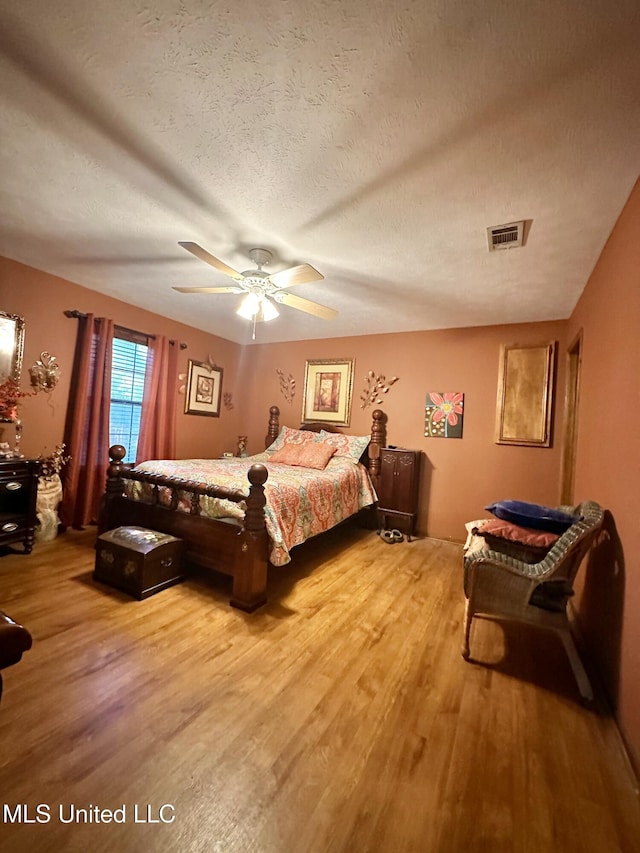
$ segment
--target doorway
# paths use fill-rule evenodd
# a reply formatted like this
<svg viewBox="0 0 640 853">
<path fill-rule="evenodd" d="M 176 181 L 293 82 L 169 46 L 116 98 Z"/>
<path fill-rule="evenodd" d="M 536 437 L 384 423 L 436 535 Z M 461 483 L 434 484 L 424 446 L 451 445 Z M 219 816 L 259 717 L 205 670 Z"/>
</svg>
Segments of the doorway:
<svg viewBox="0 0 640 853">
<path fill-rule="evenodd" d="M 561 488 L 560 500 L 563 505 L 573 505 L 574 499 L 575 466 L 576 462 L 580 376 L 582 341 L 582 328 L 580 330 L 567 350 L 567 376 L 565 398 L 565 424 L 562 457 Z"/>
</svg>

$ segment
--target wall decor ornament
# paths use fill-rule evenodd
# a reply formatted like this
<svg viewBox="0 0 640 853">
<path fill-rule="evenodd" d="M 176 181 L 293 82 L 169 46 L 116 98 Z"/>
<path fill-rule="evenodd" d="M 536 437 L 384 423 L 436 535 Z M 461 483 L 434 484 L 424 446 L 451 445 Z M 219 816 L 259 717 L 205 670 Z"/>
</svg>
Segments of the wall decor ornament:
<svg viewBox="0 0 640 853">
<path fill-rule="evenodd" d="M 56 360 L 56 357 L 45 351 L 29 370 L 31 382 L 31 385 L 38 391 L 44 391 L 49 393 L 54 389 L 58 382 L 60 377 L 60 367 Z"/>
<path fill-rule="evenodd" d="M 217 365 L 210 354 L 209 354 L 206 361 L 199 363 L 202 367 L 212 372 L 219 369 Z M 182 394 L 186 393 L 188 374 L 184 373 L 178 374 L 178 379 L 182 384 L 179 386 L 178 393 Z M 181 345 L 181 348 L 186 348 L 186 345 Z M 232 405 L 227 408 L 232 408 Z"/>
<path fill-rule="evenodd" d="M 227 410 L 233 410 L 234 406 L 232 398 L 232 392 L 223 392 L 223 404 Z"/>
<path fill-rule="evenodd" d="M 203 365 L 206 369 L 208 367 L 211 371 L 219 369 L 216 363 L 212 357 L 210 353 L 204 363 L 203 361 Z"/>
<path fill-rule="evenodd" d="M 438 392 L 434 391 L 427 394 L 425 410 L 425 436 L 432 437 L 455 438 L 462 438 L 464 394 L 460 392 Z"/>
<path fill-rule="evenodd" d="M 295 395 L 296 385 L 294 377 L 291 373 L 286 374 L 283 370 L 277 368 L 276 372 L 279 378 L 280 386 L 280 390 L 286 401 L 291 405 Z"/>
<path fill-rule="evenodd" d="M 379 404 L 383 403 L 382 395 L 387 394 L 391 386 L 396 383 L 400 377 L 393 377 L 387 381 L 385 375 L 376 375 L 374 371 L 370 370 L 365 379 L 365 389 L 360 397 L 361 403 L 360 408 L 364 409 L 373 404 Z"/>
<path fill-rule="evenodd" d="M 325 423 L 340 426 L 350 426 L 354 359 L 327 359 L 325 360 L 307 360 L 306 365 L 302 412 L 302 423 Z"/>
<path fill-rule="evenodd" d="M 185 403 L 185 413 L 189 414 L 219 417 L 221 400 L 223 369 L 218 367 L 213 368 L 210 363 L 199 362 L 189 359 L 188 379 Z"/>
</svg>

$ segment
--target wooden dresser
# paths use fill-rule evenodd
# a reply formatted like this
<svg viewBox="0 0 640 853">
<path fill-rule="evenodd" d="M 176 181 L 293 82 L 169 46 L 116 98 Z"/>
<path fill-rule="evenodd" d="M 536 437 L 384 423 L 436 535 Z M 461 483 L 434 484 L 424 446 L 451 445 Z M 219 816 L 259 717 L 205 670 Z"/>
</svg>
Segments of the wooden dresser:
<svg viewBox="0 0 640 853">
<path fill-rule="evenodd" d="M 30 553 L 33 547 L 36 522 L 36 502 L 40 464 L 38 460 L 16 459 L 0 459 L 0 547 L 15 542 L 22 542 L 26 554 Z"/>
<path fill-rule="evenodd" d="M 408 540 L 414 535 L 418 508 L 420 471 L 422 452 L 400 448 L 383 448 L 380 453 L 381 465 L 377 491 L 379 500 L 378 507 L 379 524 L 383 527 L 389 526 L 387 519 L 391 518 L 394 526 L 406 533 Z"/>
</svg>

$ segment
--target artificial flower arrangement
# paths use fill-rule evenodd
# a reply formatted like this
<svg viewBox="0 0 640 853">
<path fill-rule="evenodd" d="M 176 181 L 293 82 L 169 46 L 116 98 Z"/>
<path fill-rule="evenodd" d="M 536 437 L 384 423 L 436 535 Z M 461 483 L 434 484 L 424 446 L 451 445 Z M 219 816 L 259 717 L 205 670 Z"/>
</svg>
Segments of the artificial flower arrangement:
<svg viewBox="0 0 640 853">
<path fill-rule="evenodd" d="M 66 445 L 63 443 L 56 446 L 52 454 L 46 457 L 39 456 L 38 459 L 40 462 L 40 477 L 48 479 L 60 474 L 63 467 L 71 458 L 64 455 Z"/>
<path fill-rule="evenodd" d="M 17 420 L 19 399 L 27 397 L 34 396 L 38 391 L 23 391 L 19 385 L 20 384 L 10 377 L 0 384 L 0 418 L 13 421 Z"/>
</svg>

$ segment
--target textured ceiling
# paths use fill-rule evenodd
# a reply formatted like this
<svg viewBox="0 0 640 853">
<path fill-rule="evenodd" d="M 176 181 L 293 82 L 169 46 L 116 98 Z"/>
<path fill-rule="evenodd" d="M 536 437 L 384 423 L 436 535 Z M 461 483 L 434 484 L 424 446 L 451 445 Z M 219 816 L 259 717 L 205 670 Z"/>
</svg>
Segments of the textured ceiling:
<svg viewBox="0 0 640 853">
<path fill-rule="evenodd" d="M 0 254 L 240 343 L 250 343 L 250 323 L 235 316 L 239 295 L 179 295 L 171 285 L 218 286 L 231 280 L 178 247 L 178 241 L 194 241 L 239 271 L 252 267 L 247 250 L 261 245 L 275 252 L 270 272 L 308 261 L 325 275 L 324 281 L 297 286 L 295 294 L 338 309 L 339 317 L 328 322 L 283 306 L 279 319 L 258 325 L 257 339 L 264 342 L 566 318 L 573 308 L 640 170 L 640 5 L 637 0 L 534 0 L 525 4 L 492 0 L 481 4 L 446 0 L 243 0 L 210 3 L 203 0 L 0 0 Z M 525 247 L 489 254 L 485 227 L 523 219 L 530 222 Z"/>
</svg>

